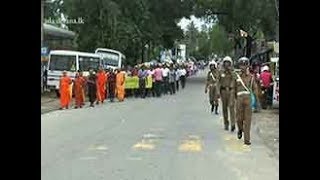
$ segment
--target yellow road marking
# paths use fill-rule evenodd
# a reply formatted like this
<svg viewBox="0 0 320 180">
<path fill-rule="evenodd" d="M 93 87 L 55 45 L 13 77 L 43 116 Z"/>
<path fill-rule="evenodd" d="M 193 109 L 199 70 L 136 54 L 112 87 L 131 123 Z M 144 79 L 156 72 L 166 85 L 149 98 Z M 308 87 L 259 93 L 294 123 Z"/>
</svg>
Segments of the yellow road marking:
<svg viewBox="0 0 320 180">
<path fill-rule="evenodd" d="M 154 145 L 155 141 L 153 140 L 146 140 L 142 139 L 141 141 L 132 146 L 133 149 L 148 150 L 153 150 L 155 147 L 155 143 Z"/>
<path fill-rule="evenodd" d="M 185 140 L 183 140 L 178 149 L 180 150 L 178 151 L 185 152 L 198 152 L 202 151 L 203 147 L 202 149 L 202 142 L 200 137 L 198 136 L 193 135 L 189 135 L 187 139 Z"/>
<path fill-rule="evenodd" d="M 89 150 L 94 150 L 103 151 L 107 151 L 108 149 L 109 148 L 103 145 L 94 145 L 90 147 L 89 146 Z"/>
</svg>

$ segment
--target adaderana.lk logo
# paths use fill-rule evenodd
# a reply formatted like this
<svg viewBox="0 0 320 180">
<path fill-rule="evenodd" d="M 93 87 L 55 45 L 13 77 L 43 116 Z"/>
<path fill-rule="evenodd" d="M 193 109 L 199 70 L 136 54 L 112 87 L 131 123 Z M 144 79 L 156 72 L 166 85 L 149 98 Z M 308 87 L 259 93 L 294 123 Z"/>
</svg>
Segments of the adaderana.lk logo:
<svg viewBox="0 0 320 180">
<path fill-rule="evenodd" d="M 66 19 L 62 20 L 61 18 L 55 19 L 50 18 L 45 20 L 45 23 L 50 24 L 84 24 L 84 21 L 82 17 L 80 17 L 76 19 Z"/>
</svg>

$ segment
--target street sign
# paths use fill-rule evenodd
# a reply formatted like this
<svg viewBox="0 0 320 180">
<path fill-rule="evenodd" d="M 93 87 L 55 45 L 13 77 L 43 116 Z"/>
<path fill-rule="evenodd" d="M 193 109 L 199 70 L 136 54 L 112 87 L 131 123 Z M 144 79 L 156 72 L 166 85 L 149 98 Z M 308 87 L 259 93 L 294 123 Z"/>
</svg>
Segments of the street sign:
<svg viewBox="0 0 320 180">
<path fill-rule="evenodd" d="M 42 47 L 41 50 L 41 54 L 42 56 L 46 56 L 48 53 L 48 48 L 46 47 Z"/>
</svg>

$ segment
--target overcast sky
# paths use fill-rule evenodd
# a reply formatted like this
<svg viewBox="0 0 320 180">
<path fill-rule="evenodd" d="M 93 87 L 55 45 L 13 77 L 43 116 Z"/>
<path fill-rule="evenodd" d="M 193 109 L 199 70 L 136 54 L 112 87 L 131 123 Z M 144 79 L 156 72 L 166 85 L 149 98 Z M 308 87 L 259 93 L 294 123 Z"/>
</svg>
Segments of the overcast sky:
<svg viewBox="0 0 320 180">
<path fill-rule="evenodd" d="M 185 18 L 182 18 L 178 24 L 181 28 L 182 29 L 184 30 L 182 31 L 186 31 L 187 26 L 193 21 L 195 25 L 198 30 L 201 30 L 201 26 L 204 24 L 207 24 L 207 26 L 212 26 L 212 24 L 209 24 L 200 19 L 195 17 L 196 16 L 191 15 L 189 19 Z"/>
</svg>

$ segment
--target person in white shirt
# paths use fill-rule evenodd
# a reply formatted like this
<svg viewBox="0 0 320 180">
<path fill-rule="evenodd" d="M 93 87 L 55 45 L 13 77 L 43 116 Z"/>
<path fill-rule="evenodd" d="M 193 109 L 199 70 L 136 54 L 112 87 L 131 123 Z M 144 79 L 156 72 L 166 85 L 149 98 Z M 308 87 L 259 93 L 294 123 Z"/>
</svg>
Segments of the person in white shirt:
<svg viewBox="0 0 320 180">
<path fill-rule="evenodd" d="M 176 90 L 175 92 L 175 81 L 176 77 L 175 79 L 176 74 L 175 69 L 174 70 L 173 65 L 171 65 L 169 71 L 169 87 L 170 95 L 175 94 Z"/>
<path fill-rule="evenodd" d="M 163 84 L 164 82 L 163 87 L 163 92 L 164 94 L 168 94 L 169 90 L 169 71 L 170 71 L 168 67 L 168 65 L 164 65 L 166 66 L 164 67 L 162 72 L 163 78 Z"/>
<path fill-rule="evenodd" d="M 180 70 L 180 78 L 182 89 L 184 89 L 185 88 L 186 78 L 187 71 L 186 70 L 184 67 L 180 67 L 179 72 Z"/>
<path fill-rule="evenodd" d="M 179 84 L 180 76 L 180 72 L 178 67 L 176 67 L 175 70 L 176 74 L 175 78 L 176 86 L 176 91 L 180 90 L 179 89 Z"/>
</svg>

